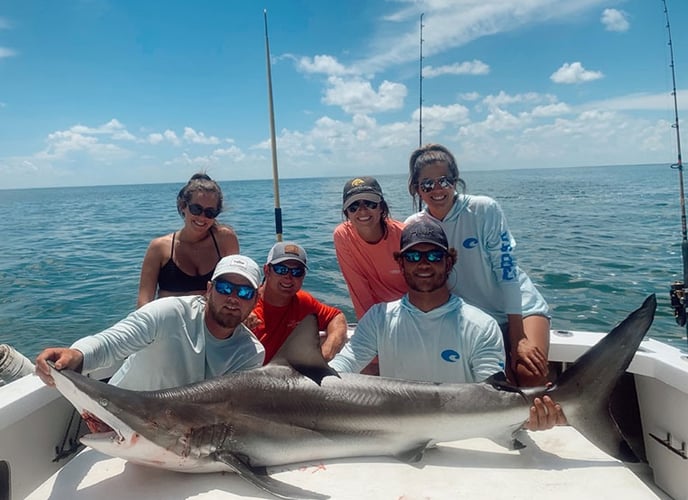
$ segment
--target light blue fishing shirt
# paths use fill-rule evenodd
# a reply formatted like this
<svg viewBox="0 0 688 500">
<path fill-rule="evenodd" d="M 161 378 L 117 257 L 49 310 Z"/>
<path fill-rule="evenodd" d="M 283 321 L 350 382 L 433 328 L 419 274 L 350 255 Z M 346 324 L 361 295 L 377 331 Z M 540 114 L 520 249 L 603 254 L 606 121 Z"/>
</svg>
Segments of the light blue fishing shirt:
<svg viewBox="0 0 688 500">
<path fill-rule="evenodd" d="M 425 313 L 408 301 L 408 295 L 404 295 L 400 300 L 373 305 L 359 322 L 354 333 L 348 342 L 329 364 L 339 372 L 359 373 L 377 354 L 379 361 L 380 375 L 386 377 L 435 382 L 473 383 L 482 381 L 495 373 L 503 371 L 505 357 L 501 330 L 493 318 L 454 295 L 444 305 Z"/>
<path fill-rule="evenodd" d="M 452 292 L 461 297 L 470 304 L 478 307 L 492 316 L 501 324 L 507 323 L 507 314 L 520 314 L 527 316 L 536 314 L 548 316 L 549 307 L 526 273 L 517 266 L 514 250 L 516 243 L 508 228 L 507 221 L 498 202 L 490 197 L 458 194 L 455 203 L 443 220 L 435 219 L 426 209 L 407 218 L 406 225 L 422 217 L 430 217 L 439 223 L 445 232 L 450 247 L 454 247 L 457 252 L 457 262 L 447 282 Z"/>
<path fill-rule="evenodd" d="M 155 390 L 176 387 L 227 373 L 257 368 L 263 365 L 264 350 L 261 344 L 248 328 L 241 323 L 228 339 L 216 339 L 208 330 L 204 320 L 206 302 L 204 296 L 185 296 L 160 298 L 145 305 L 111 327 L 99 333 L 76 341 L 71 347 L 84 353 L 83 373 L 87 373 L 98 368 L 111 366 L 126 358 L 123 365 L 111 378 L 110 383 L 125 388 L 137 390 Z"/>
</svg>

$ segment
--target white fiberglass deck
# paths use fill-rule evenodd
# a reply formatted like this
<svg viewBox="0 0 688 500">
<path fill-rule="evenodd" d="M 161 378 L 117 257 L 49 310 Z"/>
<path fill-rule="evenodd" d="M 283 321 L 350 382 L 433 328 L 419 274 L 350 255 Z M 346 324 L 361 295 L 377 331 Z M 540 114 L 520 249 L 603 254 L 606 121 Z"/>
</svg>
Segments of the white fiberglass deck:
<svg viewBox="0 0 688 500">
<path fill-rule="evenodd" d="M 519 451 L 509 451 L 485 439 L 472 439 L 443 444 L 427 452 L 419 467 L 405 464 L 389 458 L 367 458 L 345 459 L 269 469 L 276 479 L 338 499 L 424 499 L 489 498 L 534 499 L 555 497 L 559 499 L 608 498 L 639 499 L 670 498 L 648 486 L 632 471 L 597 448 L 571 427 L 565 426 L 542 432 L 530 433 L 526 448 Z M 48 499 L 103 500 L 127 498 L 146 499 L 197 499 L 274 498 L 232 473 L 184 474 L 140 466 L 107 456 L 87 448 L 29 496 L 30 500 Z"/>
</svg>

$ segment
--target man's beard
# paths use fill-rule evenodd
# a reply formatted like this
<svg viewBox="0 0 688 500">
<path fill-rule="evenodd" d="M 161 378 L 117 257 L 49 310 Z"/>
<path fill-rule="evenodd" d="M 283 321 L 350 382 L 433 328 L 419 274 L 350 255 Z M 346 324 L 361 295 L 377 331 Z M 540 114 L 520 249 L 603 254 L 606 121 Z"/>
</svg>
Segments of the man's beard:
<svg viewBox="0 0 688 500">
<path fill-rule="evenodd" d="M 413 274 L 405 272 L 405 280 L 409 289 L 418 292 L 423 292 L 427 293 L 436 291 L 444 287 L 446 283 L 446 277 L 440 274 L 436 274 L 430 278 L 416 278 Z"/>
<path fill-rule="evenodd" d="M 223 306 L 218 306 L 211 298 L 208 302 L 208 312 L 211 318 L 219 325 L 224 328 L 236 328 L 241 322 L 241 318 L 240 314 L 233 314 L 223 310 Z"/>
</svg>

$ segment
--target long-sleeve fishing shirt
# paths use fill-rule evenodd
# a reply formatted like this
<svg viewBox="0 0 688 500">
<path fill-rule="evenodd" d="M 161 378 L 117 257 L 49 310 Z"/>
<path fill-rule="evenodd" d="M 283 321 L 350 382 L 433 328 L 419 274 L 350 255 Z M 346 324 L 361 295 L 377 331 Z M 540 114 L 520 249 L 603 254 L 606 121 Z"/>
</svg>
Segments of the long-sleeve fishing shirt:
<svg viewBox="0 0 688 500">
<path fill-rule="evenodd" d="M 377 355 L 379 359 L 380 376 L 434 382 L 470 383 L 483 381 L 493 374 L 503 371 L 505 357 L 501 330 L 493 318 L 454 295 L 443 305 L 426 313 L 410 303 L 406 295 L 394 302 L 375 304 L 360 320 L 351 339 L 329 364 L 339 372 L 357 373 Z"/>
<path fill-rule="evenodd" d="M 130 389 L 141 390 L 155 390 L 175 387 L 236 371 L 246 370 L 263 366 L 264 349 L 258 340 L 247 327 L 240 323 L 228 339 L 217 339 L 208 330 L 204 320 L 205 298 L 201 296 L 164 297 L 151 302 L 138 309 L 111 327 L 97 334 L 77 340 L 72 346 L 84 354 L 83 372 L 87 373 L 95 369 L 110 366 L 126 358 L 123 365 L 110 379 L 111 384 Z"/>
<path fill-rule="evenodd" d="M 375 304 L 399 299 L 407 290 L 407 286 L 397 262 L 393 257 L 394 253 L 399 251 L 401 234 L 404 226 L 401 222 L 388 218 L 386 235 L 377 243 L 369 243 L 363 240 L 349 220 L 337 226 L 333 234 L 334 245 L 338 262 L 348 288 L 357 319 L 361 318 L 368 309 Z"/>
</svg>

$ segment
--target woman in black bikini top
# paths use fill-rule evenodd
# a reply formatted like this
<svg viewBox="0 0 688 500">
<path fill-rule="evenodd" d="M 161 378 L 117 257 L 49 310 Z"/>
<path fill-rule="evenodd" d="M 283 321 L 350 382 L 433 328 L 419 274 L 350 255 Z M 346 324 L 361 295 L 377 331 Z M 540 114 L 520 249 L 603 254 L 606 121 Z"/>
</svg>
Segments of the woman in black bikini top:
<svg viewBox="0 0 688 500">
<path fill-rule="evenodd" d="M 194 174 L 177 196 L 177 209 L 184 221 L 184 226 L 178 231 L 153 239 L 150 243 L 142 264 L 137 307 L 140 307 L 158 297 L 177 295 L 204 294 L 215 266 L 220 259 L 227 255 L 239 253 L 239 244 L 234 230 L 230 227 L 217 222 L 216 218 L 222 211 L 223 198 L 220 186 L 205 173 Z"/>
</svg>

